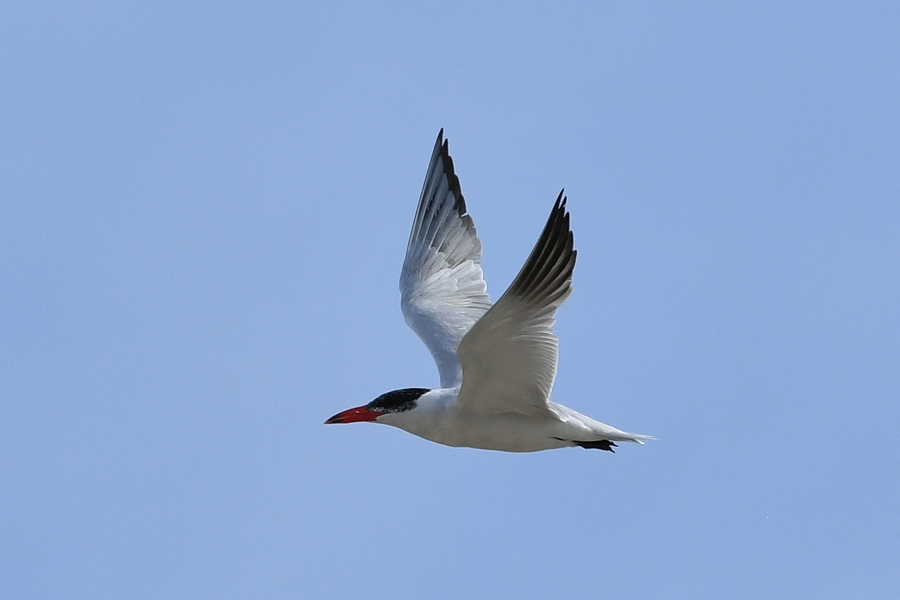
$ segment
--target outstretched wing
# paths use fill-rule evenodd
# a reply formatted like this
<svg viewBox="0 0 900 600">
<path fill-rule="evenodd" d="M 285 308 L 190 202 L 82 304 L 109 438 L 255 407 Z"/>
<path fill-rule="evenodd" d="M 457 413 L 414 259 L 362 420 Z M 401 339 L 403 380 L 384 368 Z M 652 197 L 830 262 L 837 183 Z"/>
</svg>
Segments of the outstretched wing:
<svg viewBox="0 0 900 600">
<path fill-rule="evenodd" d="M 480 265 L 481 245 L 472 219 L 466 212 L 466 206 L 442 130 L 438 136 L 424 182 L 410 236 L 400 279 L 401 307 L 406 322 L 425 344 L 433 356 L 439 371 L 442 387 L 459 387 L 462 382 L 462 370 L 457 355 L 457 347 L 468 331 L 492 307 Z"/>
<path fill-rule="evenodd" d="M 556 312 L 571 292 L 571 282 L 576 258 L 565 200 L 561 191 L 544 229 L 528 260 L 509 288 L 484 317 L 475 324 L 459 345 L 458 354 L 462 367 L 464 380 L 457 402 L 461 408 L 484 413 L 518 413 L 533 415 L 549 412 L 548 401 L 557 370 L 558 340 L 553 331 Z"/>
</svg>

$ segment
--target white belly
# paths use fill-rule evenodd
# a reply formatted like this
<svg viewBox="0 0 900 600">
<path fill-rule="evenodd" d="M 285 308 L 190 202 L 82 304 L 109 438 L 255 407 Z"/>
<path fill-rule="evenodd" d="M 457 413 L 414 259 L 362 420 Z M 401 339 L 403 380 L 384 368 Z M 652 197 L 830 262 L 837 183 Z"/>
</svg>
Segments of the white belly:
<svg viewBox="0 0 900 600">
<path fill-rule="evenodd" d="M 455 402 L 456 390 L 433 390 L 422 396 L 414 410 L 380 416 L 377 422 L 391 425 L 428 440 L 445 445 L 512 452 L 531 452 L 566 447 L 577 446 L 576 442 L 587 442 L 601 440 L 640 442 L 648 437 L 628 433 L 594 420 L 565 406 L 550 401 L 546 411 L 533 415 L 514 413 L 497 413 L 477 412 L 461 409 Z"/>
<path fill-rule="evenodd" d="M 583 439 L 586 432 L 579 430 L 551 415 L 535 417 L 512 413 L 498 414 L 473 413 L 459 410 L 454 407 L 448 407 L 438 413 L 427 415 L 418 415 L 417 419 L 390 418 L 386 415 L 378 421 L 399 427 L 411 433 L 434 442 L 455 447 L 466 447 L 513 452 L 531 452 L 573 446 L 572 439 Z"/>
</svg>

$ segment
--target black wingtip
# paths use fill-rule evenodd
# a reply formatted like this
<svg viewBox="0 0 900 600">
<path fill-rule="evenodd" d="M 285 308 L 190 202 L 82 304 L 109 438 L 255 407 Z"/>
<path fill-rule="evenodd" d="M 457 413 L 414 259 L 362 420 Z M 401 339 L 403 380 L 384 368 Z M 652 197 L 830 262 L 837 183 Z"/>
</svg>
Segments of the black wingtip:
<svg viewBox="0 0 900 600">
<path fill-rule="evenodd" d="M 465 200 L 461 190 L 459 179 L 455 172 L 453 160 L 449 152 L 449 140 L 444 139 L 441 146 L 441 159 L 443 163 L 443 168 L 448 180 L 448 184 L 454 196 L 455 200 L 454 207 L 460 216 L 466 215 L 467 210 Z M 443 127 L 438 134 L 438 141 L 440 144 L 443 134 Z"/>
<path fill-rule="evenodd" d="M 577 254 L 574 249 L 574 238 L 570 226 L 570 216 L 566 208 L 567 199 L 563 189 L 558 196 L 545 226 L 527 261 L 507 291 L 529 301 L 540 302 L 546 300 L 556 294 L 567 294 L 571 287 L 571 279 Z"/>
<path fill-rule="evenodd" d="M 436 138 L 434 146 L 433 155 L 441 152 L 442 147 L 445 143 L 443 139 L 443 134 L 444 130 L 441 128 Z"/>
<path fill-rule="evenodd" d="M 560 192 L 556 201 L 555 204 L 554 210 L 559 210 L 560 208 L 565 209 L 567 201 L 567 197 L 565 195 L 564 197 L 565 189 L 564 187 Z"/>
</svg>

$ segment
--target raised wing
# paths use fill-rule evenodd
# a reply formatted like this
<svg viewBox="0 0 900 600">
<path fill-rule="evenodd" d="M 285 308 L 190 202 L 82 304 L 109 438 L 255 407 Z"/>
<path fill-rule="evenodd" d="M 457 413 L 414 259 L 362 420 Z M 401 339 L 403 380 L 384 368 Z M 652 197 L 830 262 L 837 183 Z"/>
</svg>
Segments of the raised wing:
<svg viewBox="0 0 900 600">
<path fill-rule="evenodd" d="M 459 406 L 476 412 L 538 414 L 549 412 L 548 401 L 557 370 L 558 340 L 553 331 L 556 312 L 571 292 L 571 282 L 576 258 L 565 200 L 561 192 L 539 239 L 527 261 L 507 291 L 462 340 L 457 351 L 462 367 L 464 379 L 457 402 Z"/>
<path fill-rule="evenodd" d="M 470 329 L 491 307 L 480 263 L 481 245 L 472 219 L 466 212 L 466 206 L 442 130 L 438 135 L 421 193 L 400 278 L 401 307 L 406 323 L 423 341 L 433 356 L 439 371 L 442 387 L 459 387 L 462 381 L 462 369 L 456 354 L 459 343 Z"/>
</svg>

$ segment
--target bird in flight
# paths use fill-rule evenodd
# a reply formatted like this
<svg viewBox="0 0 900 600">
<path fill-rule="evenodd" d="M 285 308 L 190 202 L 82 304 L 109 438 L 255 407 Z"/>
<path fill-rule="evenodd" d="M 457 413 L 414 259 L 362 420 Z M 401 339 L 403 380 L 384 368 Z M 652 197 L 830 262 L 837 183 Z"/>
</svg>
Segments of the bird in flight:
<svg viewBox="0 0 900 600">
<path fill-rule="evenodd" d="M 621 431 L 550 400 L 558 359 L 558 340 L 553 331 L 557 311 L 569 295 L 576 257 L 565 199 L 561 191 L 537 244 L 514 281 L 494 305 L 490 302 L 480 263 L 482 245 L 464 200 L 442 129 L 437 138 L 414 218 L 400 280 L 401 308 L 406 322 L 427 346 L 437 365 L 441 383 L 440 389 L 406 388 L 385 393 L 368 404 L 340 412 L 327 420 L 326 424 L 373 422 L 391 425 L 431 441 L 450 446 L 517 452 L 528 452 L 574 446 L 611 451 L 619 441 L 640 442 L 653 437 Z"/>
</svg>

